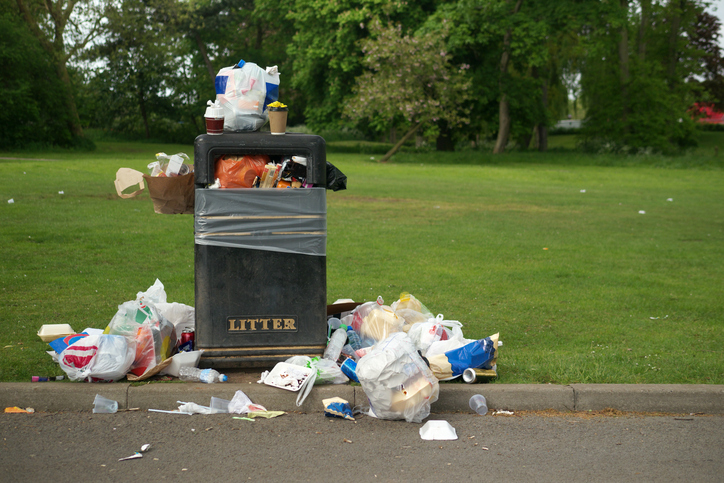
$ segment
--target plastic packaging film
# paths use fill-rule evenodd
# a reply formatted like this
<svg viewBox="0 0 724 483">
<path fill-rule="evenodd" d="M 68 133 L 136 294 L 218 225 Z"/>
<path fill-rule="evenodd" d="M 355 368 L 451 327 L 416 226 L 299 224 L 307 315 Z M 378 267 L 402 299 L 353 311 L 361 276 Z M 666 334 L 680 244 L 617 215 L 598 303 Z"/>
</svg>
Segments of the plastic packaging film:
<svg viewBox="0 0 724 483">
<path fill-rule="evenodd" d="M 201 245 L 232 247 L 321 256 L 326 256 L 326 190 L 322 188 L 308 188 L 304 189 L 274 190 L 254 189 L 231 189 L 221 190 L 197 189 L 195 195 L 195 243 Z"/>
</svg>

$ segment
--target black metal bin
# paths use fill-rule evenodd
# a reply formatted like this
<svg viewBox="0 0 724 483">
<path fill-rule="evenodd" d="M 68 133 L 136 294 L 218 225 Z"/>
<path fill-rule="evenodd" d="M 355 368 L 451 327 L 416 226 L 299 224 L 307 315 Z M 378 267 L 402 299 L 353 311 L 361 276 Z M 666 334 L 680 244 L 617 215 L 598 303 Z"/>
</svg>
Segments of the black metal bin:
<svg viewBox="0 0 724 483">
<path fill-rule="evenodd" d="M 289 133 L 283 135 L 256 132 L 216 135 L 201 135 L 195 139 L 195 279 L 196 347 L 204 350 L 199 364 L 204 367 L 260 367 L 298 355 L 318 356 L 323 353 L 326 343 L 326 151 L 324 139 L 319 136 Z M 316 187 L 295 189 L 208 189 L 214 181 L 215 161 L 224 154 L 243 155 L 265 154 L 276 160 L 287 155 L 307 157 L 307 181 Z"/>
</svg>

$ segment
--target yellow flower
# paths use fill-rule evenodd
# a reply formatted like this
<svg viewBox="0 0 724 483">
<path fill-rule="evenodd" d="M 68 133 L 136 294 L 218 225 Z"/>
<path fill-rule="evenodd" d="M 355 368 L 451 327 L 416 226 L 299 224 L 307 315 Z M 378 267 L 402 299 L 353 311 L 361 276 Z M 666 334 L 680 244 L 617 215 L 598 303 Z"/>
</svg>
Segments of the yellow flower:
<svg viewBox="0 0 724 483">
<path fill-rule="evenodd" d="M 278 101 L 276 101 L 272 103 L 267 105 L 267 107 L 272 108 L 283 108 L 287 107 L 286 105 Z"/>
</svg>

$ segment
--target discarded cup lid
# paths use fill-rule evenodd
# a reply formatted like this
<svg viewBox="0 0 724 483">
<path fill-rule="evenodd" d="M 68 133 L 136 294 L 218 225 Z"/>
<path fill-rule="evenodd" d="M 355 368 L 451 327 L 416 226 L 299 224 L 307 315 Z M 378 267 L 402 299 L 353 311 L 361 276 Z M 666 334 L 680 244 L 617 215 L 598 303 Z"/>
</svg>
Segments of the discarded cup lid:
<svg viewBox="0 0 724 483">
<path fill-rule="evenodd" d="M 220 101 L 207 101 L 207 105 L 210 106 L 206 109 L 204 117 L 208 118 L 217 119 L 224 118 L 224 111 L 219 102 Z"/>
<path fill-rule="evenodd" d="M 450 425 L 447 421 L 441 420 L 430 420 L 421 427 L 419 431 L 420 435 L 423 440 L 458 440 L 455 428 Z"/>
</svg>

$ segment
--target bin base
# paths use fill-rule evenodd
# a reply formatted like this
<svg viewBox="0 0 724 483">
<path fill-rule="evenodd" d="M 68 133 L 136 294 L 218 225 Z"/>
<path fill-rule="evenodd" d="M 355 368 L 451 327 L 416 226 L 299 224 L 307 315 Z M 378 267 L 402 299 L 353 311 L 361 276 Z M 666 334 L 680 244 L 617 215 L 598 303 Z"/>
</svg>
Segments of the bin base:
<svg viewBox="0 0 724 483">
<path fill-rule="evenodd" d="M 276 363 L 285 361 L 291 357 L 301 355 L 311 357 L 321 357 L 326 346 L 322 345 L 308 346 L 270 347 L 220 348 L 206 349 L 199 347 L 203 351 L 199 363 L 199 367 L 204 368 L 266 368 L 271 369 Z"/>
</svg>

